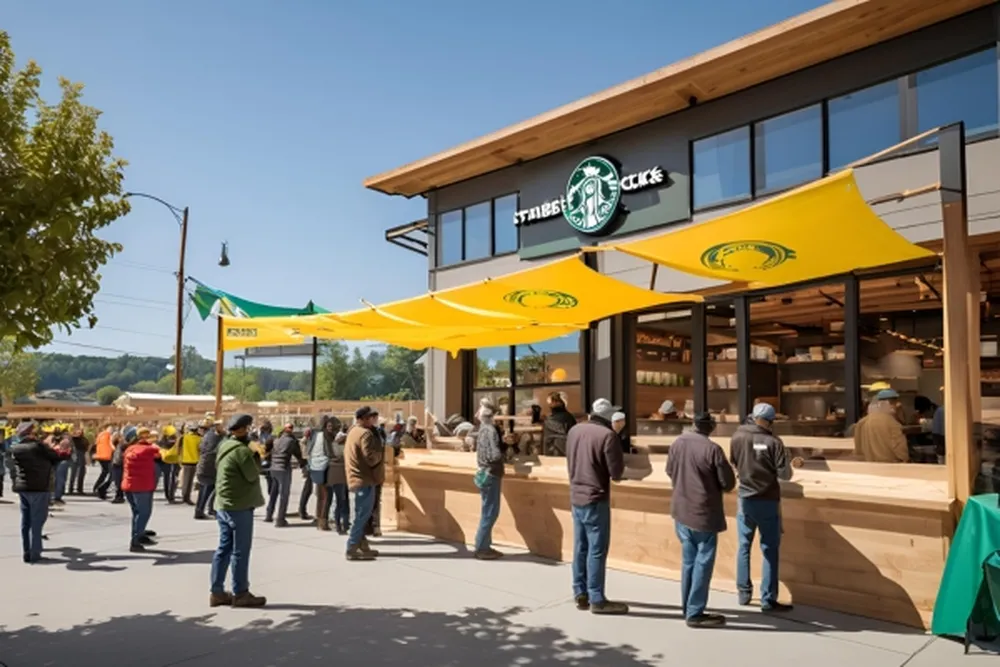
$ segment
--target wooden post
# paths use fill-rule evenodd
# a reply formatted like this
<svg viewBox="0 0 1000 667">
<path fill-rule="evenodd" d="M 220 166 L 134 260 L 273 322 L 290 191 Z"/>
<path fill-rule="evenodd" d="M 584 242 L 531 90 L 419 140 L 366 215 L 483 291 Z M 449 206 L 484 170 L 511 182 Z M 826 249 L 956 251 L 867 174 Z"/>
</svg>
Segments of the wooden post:
<svg viewBox="0 0 1000 667">
<path fill-rule="evenodd" d="M 967 204 L 964 124 L 960 123 L 943 129 L 939 135 L 939 155 L 942 202 L 943 242 L 944 368 L 944 387 L 946 458 L 949 474 L 949 495 L 955 498 L 962 508 L 971 494 L 975 472 L 973 468 L 973 433 L 970 356 L 969 343 L 970 295 Z M 975 346 L 978 358 L 978 339 Z M 975 296 L 978 303 L 978 290 Z"/>
<path fill-rule="evenodd" d="M 981 306 L 980 299 L 981 285 L 980 254 L 978 249 L 969 247 L 967 265 L 969 284 L 967 295 L 967 313 L 968 359 L 971 421 L 973 428 L 973 437 L 978 438 L 980 429 L 975 426 L 982 421 L 981 346 Z M 974 481 L 978 475 L 981 465 L 978 442 L 973 442 L 970 457 L 971 474 L 974 487 Z"/>
<path fill-rule="evenodd" d="M 215 383 L 215 400 L 214 411 L 216 419 L 222 419 L 222 413 L 223 380 L 224 362 L 224 323 L 221 313 L 217 318 L 217 341 L 216 360 Z"/>
</svg>

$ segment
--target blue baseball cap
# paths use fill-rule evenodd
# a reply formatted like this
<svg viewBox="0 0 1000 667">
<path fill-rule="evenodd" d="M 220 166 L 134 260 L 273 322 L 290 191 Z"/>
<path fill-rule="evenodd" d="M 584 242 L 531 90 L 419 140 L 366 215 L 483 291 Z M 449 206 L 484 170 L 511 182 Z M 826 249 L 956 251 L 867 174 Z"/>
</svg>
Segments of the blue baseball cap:
<svg viewBox="0 0 1000 667">
<path fill-rule="evenodd" d="M 129 426 L 125 428 L 123 433 L 123 437 L 126 443 L 130 443 L 136 440 L 138 436 L 138 429 L 134 426 Z"/>
<path fill-rule="evenodd" d="M 877 401 L 881 401 L 898 399 L 899 395 L 897 391 L 892 389 L 885 389 L 878 392 L 875 397 Z"/>
<path fill-rule="evenodd" d="M 776 412 L 773 406 L 767 403 L 757 403 L 752 410 L 751 416 L 754 420 L 758 419 L 762 419 L 769 422 L 773 422 L 776 417 Z"/>
</svg>

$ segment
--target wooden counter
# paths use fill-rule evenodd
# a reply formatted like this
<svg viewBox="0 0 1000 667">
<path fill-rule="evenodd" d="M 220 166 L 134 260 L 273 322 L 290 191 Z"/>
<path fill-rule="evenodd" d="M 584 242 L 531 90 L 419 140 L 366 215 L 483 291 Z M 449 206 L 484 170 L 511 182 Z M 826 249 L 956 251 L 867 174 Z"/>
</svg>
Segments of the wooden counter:
<svg viewBox="0 0 1000 667">
<path fill-rule="evenodd" d="M 782 599 L 927 628 L 954 524 L 944 468 L 936 466 L 871 464 L 849 461 L 810 462 L 783 485 L 784 534 L 780 574 Z M 405 449 L 392 471 L 398 529 L 470 544 L 478 525 L 481 499 L 472 479 L 475 468 L 474 453 Z M 608 564 L 613 568 L 677 580 L 681 563 L 679 545 L 669 513 L 671 486 L 665 474 L 666 455 L 628 455 L 626 480 L 614 486 L 612 494 L 612 538 Z M 500 517 L 493 532 L 496 543 L 523 547 L 537 555 L 566 561 L 572 558 L 572 528 L 565 458 L 533 457 L 508 466 Z M 736 496 L 730 493 L 725 500 L 730 529 L 720 536 L 713 588 L 735 590 L 736 527 Z M 755 588 L 759 588 L 761 555 L 755 544 L 753 556 Z M 390 512 L 388 487 L 383 496 L 383 517 Z"/>
</svg>

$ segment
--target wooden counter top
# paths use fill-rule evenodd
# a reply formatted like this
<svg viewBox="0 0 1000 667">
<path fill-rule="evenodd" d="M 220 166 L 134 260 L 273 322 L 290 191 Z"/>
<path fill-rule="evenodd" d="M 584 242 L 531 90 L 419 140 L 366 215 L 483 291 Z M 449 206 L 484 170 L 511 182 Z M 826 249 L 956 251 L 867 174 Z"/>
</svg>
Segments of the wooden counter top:
<svg viewBox="0 0 1000 667">
<path fill-rule="evenodd" d="M 953 501 L 948 498 L 946 469 L 942 466 L 911 464 L 874 464 L 852 461 L 831 461 L 827 462 L 809 462 L 805 467 L 795 469 L 792 480 L 781 484 L 784 498 L 826 499 L 944 511 L 949 511 Z M 399 467 L 471 476 L 477 467 L 473 453 L 433 450 L 405 450 L 397 462 Z M 620 485 L 640 491 L 648 489 L 669 492 L 672 487 L 665 471 L 667 455 L 639 454 L 626 456 L 626 476 Z M 563 484 L 568 484 L 565 458 L 556 457 L 524 457 L 507 466 L 507 475 L 518 479 Z"/>
</svg>

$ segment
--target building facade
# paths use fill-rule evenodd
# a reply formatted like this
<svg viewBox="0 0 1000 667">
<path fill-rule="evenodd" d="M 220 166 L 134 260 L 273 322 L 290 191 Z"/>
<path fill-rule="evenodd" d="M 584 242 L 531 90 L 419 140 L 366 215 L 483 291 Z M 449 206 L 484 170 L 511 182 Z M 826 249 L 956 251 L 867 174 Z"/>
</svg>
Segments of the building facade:
<svg viewBox="0 0 1000 667">
<path fill-rule="evenodd" d="M 390 231 L 389 238 L 425 236 L 410 247 L 428 255 L 428 289 L 439 290 L 511 272 L 613 240 L 636 239 L 704 221 L 809 182 L 935 128 L 963 121 L 966 137 L 969 230 L 984 270 L 983 301 L 992 302 L 993 249 L 1000 237 L 1000 141 L 998 137 L 1000 2 L 906 0 L 907 21 L 893 20 L 886 3 L 873 0 L 849 12 L 838 2 L 676 65 L 658 74 L 671 88 L 649 93 L 646 116 L 622 119 L 610 134 L 597 129 L 578 144 L 519 151 L 517 127 L 492 141 L 510 146 L 502 161 L 474 155 L 490 137 L 368 180 L 367 186 L 390 194 L 423 195 L 427 202 L 427 219 Z M 698 292 L 708 298 L 704 307 L 627 314 L 593 324 L 586 332 L 538 345 L 471 351 L 456 358 L 431 350 L 425 363 L 427 410 L 441 419 L 455 412 L 470 416 L 479 398 L 486 395 L 524 415 L 554 390 L 567 394 L 572 411 L 581 412 L 600 395 L 626 406 L 633 434 L 660 435 L 664 427 L 644 422 L 669 401 L 682 416 L 697 407 L 739 416 L 755 400 L 771 399 L 796 423 L 791 435 L 842 436 L 858 418 L 863 390 L 882 377 L 909 392 L 941 401 L 941 380 L 934 360 L 941 336 L 941 283 L 934 266 L 908 268 L 898 273 L 838 277 L 827 284 L 732 296 L 719 283 L 659 267 L 617 252 L 587 255 L 592 267 L 626 282 L 666 292 Z M 935 136 L 930 136 L 856 169 L 861 191 L 884 221 L 910 241 L 938 249 L 943 235 Z M 731 79 L 756 72 L 740 89 L 720 94 L 699 68 L 728 59 L 742 48 L 747 54 L 742 68 L 731 69 Z M 812 28 L 812 42 L 821 42 L 828 25 L 840 30 L 828 40 L 841 46 L 799 61 L 779 56 Z M 433 176 L 434 167 L 465 156 L 477 166 Z M 609 97 L 635 95 L 638 85 L 593 101 L 597 113 Z M 586 187 L 597 187 L 596 207 L 577 196 Z M 811 372 L 796 363 L 824 361 L 831 370 Z M 704 387 L 694 387 L 694 377 L 709 378 Z M 702 356 L 708 359 L 708 369 L 694 368 Z M 896 347 L 875 339 L 900 340 Z M 984 320 L 984 337 L 994 325 Z"/>
</svg>

